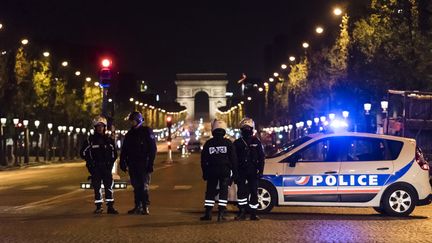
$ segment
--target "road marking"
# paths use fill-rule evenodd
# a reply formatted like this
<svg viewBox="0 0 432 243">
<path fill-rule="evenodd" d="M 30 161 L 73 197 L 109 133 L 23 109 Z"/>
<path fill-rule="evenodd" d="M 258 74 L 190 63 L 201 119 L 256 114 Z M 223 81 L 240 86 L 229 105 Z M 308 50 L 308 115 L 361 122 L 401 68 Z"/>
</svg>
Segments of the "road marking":
<svg viewBox="0 0 432 243">
<path fill-rule="evenodd" d="M 42 185 L 44 186 L 34 186 L 26 187 L 19 190 L 38 190 L 46 188 L 48 188 L 48 186 L 46 185 Z"/>
<path fill-rule="evenodd" d="M 43 206 L 53 204 L 58 200 L 69 196 L 74 194 L 82 192 L 82 190 L 81 189 L 77 189 L 77 190 L 66 193 L 56 196 L 42 200 L 25 204 L 20 206 L 17 206 L 13 209 L 17 210 L 21 210 L 39 206 Z"/>
<path fill-rule="evenodd" d="M 192 186 L 190 185 L 175 185 L 174 188 L 174 190 L 188 190 L 192 188 Z"/>
<path fill-rule="evenodd" d="M 160 187 L 159 186 L 159 185 L 150 185 L 149 188 L 151 190 L 155 190 Z"/>
</svg>

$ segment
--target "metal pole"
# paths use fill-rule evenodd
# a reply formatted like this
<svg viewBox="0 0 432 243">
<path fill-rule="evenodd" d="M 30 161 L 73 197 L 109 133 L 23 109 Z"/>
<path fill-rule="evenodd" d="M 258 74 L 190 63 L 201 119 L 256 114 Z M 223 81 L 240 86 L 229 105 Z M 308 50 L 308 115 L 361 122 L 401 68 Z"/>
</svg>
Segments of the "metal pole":
<svg viewBox="0 0 432 243">
<path fill-rule="evenodd" d="M 27 164 L 29 163 L 29 131 L 28 126 L 25 126 L 24 131 L 24 163 Z"/>
<path fill-rule="evenodd" d="M 35 161 L 38 162 L 39 162 L 39 141 L 40 135 L 37 127 L 36 129 L 36 152 L 35 150 L 36 154 L 36 158 Z"/>
<path fill-rule="evenodd" d="M 4 142 L 2 141 L 5 141 L 4 128 L 3 124 L 1 124 L 0 127 L 1 143 L 1 148 L 0 155 L 1 165 L 7 165 L 6 160 L 6 147 Z"/>
<path fill-rule="evenodd" d="M 14 158 L 14 164 L 15 166 L 19 166 L 18 155 L 18 129 L 16 125 L 15 124 L 14 133 L 14 139 L 13 148 L 14 152 L 13 150 Z"/>
</svg>

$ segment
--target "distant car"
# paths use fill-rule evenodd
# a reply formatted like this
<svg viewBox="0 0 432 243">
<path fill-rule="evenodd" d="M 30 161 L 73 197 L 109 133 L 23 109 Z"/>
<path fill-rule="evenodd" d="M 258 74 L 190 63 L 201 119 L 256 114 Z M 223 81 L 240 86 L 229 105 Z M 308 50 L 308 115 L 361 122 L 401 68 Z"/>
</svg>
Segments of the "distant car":
<svg viewBox="0 0 432 243">
<path fill-rule="evenodd" d="M 191 141 L 187 144 L 187 148 L 189 152 L 200 152 L 202 150 L 202 146 L 200 142 L 198 141 Z"/>
<path fill-rule="evenodd" d="M 407 216 L 418 206 L 430 204 L 432 190 L 429 181 L 429 165 L 413 139 L 384 135 L 361 133 L 338 133 L 334 134 L 313 134 L 303 137 L 288 144 L 273 155 L 266 157 L 264 175 L 259 181 L 258 191 L 259 199 L 259 212 L 270 212 L 274 206 L 292 205 L 307 206 L 335 206 L 358 207 L 373 207 L 377 212 L 393 216 Z M 235 201 L 236 187 L 230 187 L 230 201 Z"/>
</svg>

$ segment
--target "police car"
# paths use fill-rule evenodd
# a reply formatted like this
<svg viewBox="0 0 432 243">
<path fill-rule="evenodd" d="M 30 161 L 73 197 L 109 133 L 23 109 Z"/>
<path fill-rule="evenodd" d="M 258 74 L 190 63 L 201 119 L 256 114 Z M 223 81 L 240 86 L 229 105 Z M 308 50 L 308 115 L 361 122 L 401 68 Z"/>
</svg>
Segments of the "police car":
<svg viewBox="0 0 432 243">
<path fill-rule="evenodd" d="M 373 207 L 377 212 L 393 216 L 407 216 L 414 210 L 415 206 L 430 204 L 431 185 L 429 183 L 429 166 L 421 151 L 416 145 L 416 141 L 412 139 L 383 135 L 360 133 L 344 133 L 342 134 L 318 134 L 305 136 L 288 144 L 273 155 L 266 158 L 264 176 L 259 182 L 259 212 L 270 212 L 274 206 L 294 205 L 309 206 L 337 206 L 360 207 Z"/>
</svg>

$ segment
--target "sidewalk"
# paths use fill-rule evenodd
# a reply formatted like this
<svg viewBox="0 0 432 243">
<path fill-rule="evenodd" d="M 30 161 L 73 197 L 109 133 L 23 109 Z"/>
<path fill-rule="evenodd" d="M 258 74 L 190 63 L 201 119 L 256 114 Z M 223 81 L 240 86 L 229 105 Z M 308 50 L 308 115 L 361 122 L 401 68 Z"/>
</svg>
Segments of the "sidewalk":
<svg viewBox="0 0 432 243">
<path fill-rule="evenodd" d="M 57 157 L 50 161 L 44 161 L 42 156 L 39 158 L 39 162 L 36 162 L 36 157 L 30 157 L 30 160 L 28 164 L 24 164 L 23 159 L 22 157 L 21 165 L 19 166 L 12 164 L 4 166 L 5 165 L 0 165 L 0 171 L 6 171 L 13 170 L 24 169 L 30 167 L 38 166 L 43 165 L 56 164 L 67 163 L 78 162 L 82 162 L 84 161 L 80 158 L 76 158 L 71 160 L 67 160 L 63 159 L 62 161 L 58 161 L 58 157 Z"/>
</svg>

